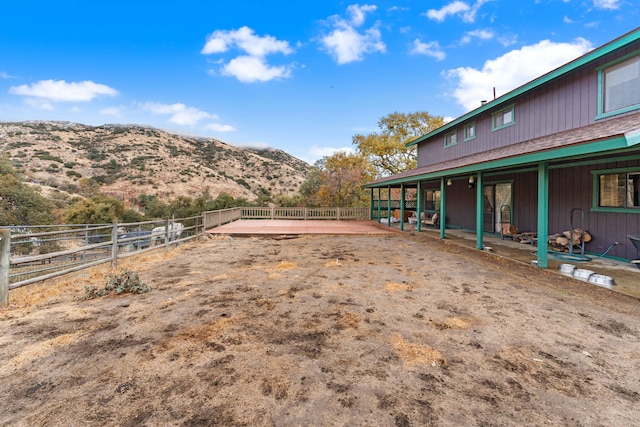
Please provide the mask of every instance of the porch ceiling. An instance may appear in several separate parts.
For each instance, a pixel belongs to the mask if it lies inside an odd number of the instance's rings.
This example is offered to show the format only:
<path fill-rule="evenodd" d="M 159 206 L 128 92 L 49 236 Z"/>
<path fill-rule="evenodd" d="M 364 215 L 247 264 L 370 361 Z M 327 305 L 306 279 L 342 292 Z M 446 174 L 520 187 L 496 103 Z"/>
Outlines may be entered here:
<path fill-rule="evenodd" d="M 414 182 L 421 180 L 453 176 L 459 174 L 520 166 L 537 163 L 543 161 L 558 160 L 587 155 L 626 149 L 637 141 L 633 138 L 629 140 L 625 135 L 633 135 L 637 133 L 640 120 L 640 111 L 630 114 L 607 120 L 602 121 L 577 129 L 560 132 L 550 135 L 439 163 L 418 168 L 372 182 L 363 186 L 367 188 L 384 187 L 390 185 Z"/>

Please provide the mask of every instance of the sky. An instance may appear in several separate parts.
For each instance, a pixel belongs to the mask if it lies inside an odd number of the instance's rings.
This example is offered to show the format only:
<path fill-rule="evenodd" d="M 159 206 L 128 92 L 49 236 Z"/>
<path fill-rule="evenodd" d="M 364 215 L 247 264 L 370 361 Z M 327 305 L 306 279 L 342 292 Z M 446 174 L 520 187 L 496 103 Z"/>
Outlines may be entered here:
<path fill-rule="evenodd" d="M 215 138 L 234 146 L 275 147 L 310 163 L 339 150 L 353 150 L 352 136 L 379 132 L 378 120 L 392 113 L 426 112 L 452 120 L 479 106 L 481 102 L 499 96 L 638 27 L 640 23 L 640 0 L 397 0 L 393 1 L 283 0 L 0 0 L 0 121 L 59 120 L 95 125 L 111 123 L 147 125 L 177 133 Z"/>

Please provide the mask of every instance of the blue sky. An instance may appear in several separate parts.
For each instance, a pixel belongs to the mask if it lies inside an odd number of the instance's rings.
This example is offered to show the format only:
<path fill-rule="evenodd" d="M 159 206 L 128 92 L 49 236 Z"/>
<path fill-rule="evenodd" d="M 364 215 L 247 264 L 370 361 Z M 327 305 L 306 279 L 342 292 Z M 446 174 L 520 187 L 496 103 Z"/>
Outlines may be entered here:
<path fill-rule="evenodd" d="M 640 0 L 494 0 L 398 1 L 218 0 L 77 0 L 0 0 L 0 121 L 64 120 L 94 125 L 109 123 L 139 123 L 179 133 L 212 137 L 234 145 L 269 146 L 279 148 L 310 163 L 339 149 L 352 149 L 351 136 L 378 131 L 378 119 L 394 112 L 427 111 L 431 114 L 453 119 L 493 98 L 493 87 L 499 96 L 637 27 L 640 22 Z"/>

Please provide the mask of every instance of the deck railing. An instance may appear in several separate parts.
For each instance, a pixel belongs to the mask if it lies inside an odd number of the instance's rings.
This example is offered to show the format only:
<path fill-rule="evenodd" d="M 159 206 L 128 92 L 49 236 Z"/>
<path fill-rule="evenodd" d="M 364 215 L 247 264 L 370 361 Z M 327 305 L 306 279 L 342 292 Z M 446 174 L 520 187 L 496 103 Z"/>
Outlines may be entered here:
<path fill-rule="evenodd" d="M 345 208 L 339 207 L 319 208 L 297 207 L 243 207 L 240 219 L 262 219 L 285 220 L 366 220 L 370 219 L 369 208 Z"/>

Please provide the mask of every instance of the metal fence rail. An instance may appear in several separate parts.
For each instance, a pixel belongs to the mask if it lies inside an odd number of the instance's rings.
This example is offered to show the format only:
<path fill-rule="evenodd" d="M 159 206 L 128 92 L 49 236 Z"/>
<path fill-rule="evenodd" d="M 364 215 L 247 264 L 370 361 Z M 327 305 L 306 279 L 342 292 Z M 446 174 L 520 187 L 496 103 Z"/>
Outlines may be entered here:
<path fill-rule="evenodd" d="M 71 225 L 60 225 L 8 227 L 10 237 L 8 266 L 4 275 L 9 290 L 72 272 L 109 262 L 116 268 L 118 260 L 135 254 L 162 248 L 168 251 L 169 245 L 186 241 L 202 235 L 204 231 L 202 216 L 131 223 Z"/>

